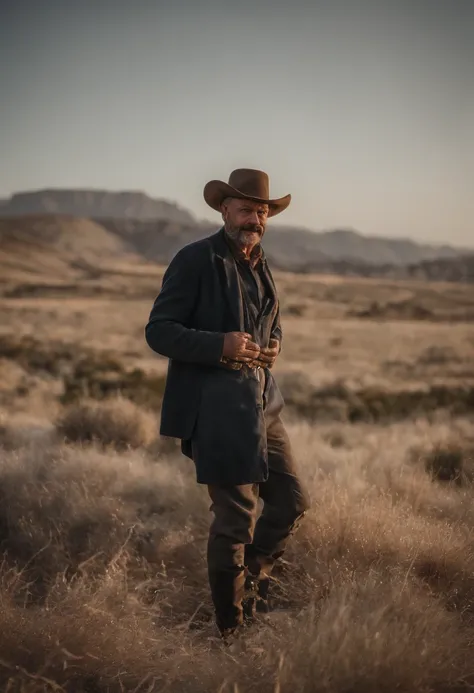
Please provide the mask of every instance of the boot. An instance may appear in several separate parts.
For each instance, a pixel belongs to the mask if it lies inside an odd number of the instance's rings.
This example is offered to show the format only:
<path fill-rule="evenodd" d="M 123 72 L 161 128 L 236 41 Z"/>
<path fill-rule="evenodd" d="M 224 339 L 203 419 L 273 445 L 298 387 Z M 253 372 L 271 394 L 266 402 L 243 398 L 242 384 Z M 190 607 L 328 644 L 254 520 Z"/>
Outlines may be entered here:
<path fill-rule="evenodd" d="M 244 597 L 242 603 L 243 613 L 245 621 L 250 621 L 255 619 L 257 614 L 265 614 L 269 612 L 268 598 L 269 584 L 269 578 L 259 579 L 252 575 L 247 575 L 245 582 L 245 586 Z"/>
<path fill-rule="evenodd" d="M 270 578 L 266 577 L 259 580 L 258 587 L 258 597 L 256 603 L 256 609 L 257 613 L 269 613 L 270 610 L 268 600 L 268 595 L 270 584 Z"/>
<path fill-rule="evenodd" d="M 258 596 L 258 580 L 254 575 L 248 574 L 245 580 L 244 595 L 242 602 L 243 614 L 245 621 L 251 621 L 255 618 L 256 610 L 256 604 Z"/>
<path fill-rule="evenodd" d="M 244 571 L 234 570 L 236 571 L 210 571 L 209 574 L 212 599 L 214 604 L 216 620 L 216 624 L 221 634 L 226 634 L 227 638 L 243 624 L 242 602 L 242 598 L 244 591 Z"/>

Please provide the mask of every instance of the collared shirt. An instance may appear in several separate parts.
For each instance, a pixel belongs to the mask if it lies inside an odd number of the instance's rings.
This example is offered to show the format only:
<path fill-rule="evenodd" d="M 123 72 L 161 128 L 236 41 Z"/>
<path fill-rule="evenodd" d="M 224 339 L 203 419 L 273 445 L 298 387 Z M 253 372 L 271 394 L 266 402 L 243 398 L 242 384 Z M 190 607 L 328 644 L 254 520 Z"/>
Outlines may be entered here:
<path fill-rule="evenodd" d="M 243 252 L 226 234 L 225 238 L 235 259 L 243 293 L 247 295 L 253 307 L 258 315 L 261 311 L 263 303 L 267 293 L 262 275 L 262 262 L 263 252 L 260 244 L 254 247 L 249 259 Z"/>
<path fill-rule="evenodd" d="M 264 318 L 265 309 L 270 298 L 263 270 L 263 252 L 261 246 L 257 245 L 252 251 L 250 258 L 247 258 L 238 246 L 226 234 L 225 238 L 235 259 L 239 277 L 245 317 L 245 328 L 260 346 L 268 346 L 259 342 L 266 341 L 264 335 L 265 331 Z"/>

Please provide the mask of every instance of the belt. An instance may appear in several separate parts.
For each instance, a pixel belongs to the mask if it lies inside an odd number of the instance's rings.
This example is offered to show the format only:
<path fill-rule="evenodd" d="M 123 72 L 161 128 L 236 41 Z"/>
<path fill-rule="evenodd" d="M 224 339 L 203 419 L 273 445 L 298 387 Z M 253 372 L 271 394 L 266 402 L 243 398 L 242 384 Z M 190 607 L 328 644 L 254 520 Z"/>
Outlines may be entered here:
<path fill-rule="evenodd" d="M 220 361 L 220 362 L 228 368 L 232 370 L 239 370 L 254 375 L 260 382 L 262 392 L 264 391 L 266 380 L 265 370 L 260 366 L 252 366 L 246 363 L 231 360 L 223 356 Z"/>
<path fill-rule="evenodd" d="M 246 363 L 232 360 L 225 357 L 221 357 L 220 363 L 224 365 L 228 368 L 234 370 L 240 370 L 253 371 L 264 370 L 259 366 L 252 366 Z"/>

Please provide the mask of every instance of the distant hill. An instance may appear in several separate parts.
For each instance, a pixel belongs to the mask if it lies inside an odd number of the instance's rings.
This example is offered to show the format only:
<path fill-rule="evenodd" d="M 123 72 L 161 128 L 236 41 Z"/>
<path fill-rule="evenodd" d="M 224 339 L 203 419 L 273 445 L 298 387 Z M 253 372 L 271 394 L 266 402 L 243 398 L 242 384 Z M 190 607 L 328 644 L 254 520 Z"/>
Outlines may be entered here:
<path fill-rule="evenodd" d="M 472 254 L 449 259 L 445 258 L 422 262 L 415 265 L 409 265 L 406 270 L 406 276 L 436 281 L 463 282 L 474 283 L 474 253 Z"/>
<path fill-rule="evenodd" d="M 404 266 L 435 258 L 455 258 L 467 251 L 446 246 L 421 245 L 409 240 L 401 239 L 383 239 L 364 236 L 353 231 L 341 230 L 317 232 L 289 227 L 274 226 L 270 224 L 263 243 L 267 256 L 277 268 L 290 271 L 303 272 L 332 270 L 335 263 L 348 264 Z M 123 239 L 129 247 L 149 260 L 162 263 L 169 262 L 175 253 L 186 244 L 215 232 L 219 226 L 219 221 L 214 225 L 207 223 L 176 223 L 168 220 L 144 221 L 99 218 L 95 220 Z"/>
<path fill-rule="evenodd" d="M 142 221 L 122 219 L 90 219 L 62 215 L 30 215 L 16 217 L 0 217 L 0 284 L 13 281 L 27 282 L 35 276 L 50 282 L 57 280 L 72 282 L 78 279 L 99 277 L 102 271 L 132 264 L 145 270 L 149 262 L 166 265 L 181 247 L 216 231 L 217 225 L 206 223 L 178 223 L 167 220 Z M 330 247 L 326 239 L 331 233 L 320 234 L 302 230 L 270 227 L 265 238 L 265 252 L 274 269 L 307 273 L 329 273 L 350 276 L 394 278 L 417 278 L 425 280 L 474 282 L 474 253 L 403 264 L 404 253 L 409 245 L 414 246 L 411 256 L 415 257 L 432 252 L 432 248 L 400 240 L 400 250 L 397 254 L 397 241 L 388 241 L 394 261 L 377 262 L 374 258 L 387 258 L 388 249 L 384 254 L 384 241 L 380 247 L 377 239 L 358 237 L 359 251 L 354 250 L 349 243 L 343 247 L 339 258 L 337 245 Z M 361 259 L 362 248 L 366 248 L 366 255 L 373 260 Z M 371 247 L 372 239 L 378 243 Z M 337 231 L 334 236 L 342 238 Z M 348 252 L 355 254 L 346 258 Z"/>
<path fill-rule="evenodd" d="M 295 267 L 305 271 L 310 270 L 312 265 L 319 265 L 324 259 L 342 261 L 356 261 L 368 264 L 406 265 L 436 258 L 453 258 L 470 251 L 445 245 L 440 246 L 420 244 L 408 239 L 400 238 L 385 238 L 365 236 L 353 230 L 341 229 L 319 232 L 314 232 L 307 230 L 275 226 L 265 238 L 265 246 L 270 251 L 285 246 L 294 260 Z"/>
<path fill-rule="evenodd" d="M 96 218 L 95 222 L 101 225 L 121 240 L 129 250 L 138 254 L 147 260 L 162 264 L 168 263 L 177 252 L 185 245 L 211 234 L 217 230 L 217 226 L 204 223 L 178 223 L 165 219 L 161 219 L 150 221 L 139 221 L 135 220 Z"/>
<path fill-rule="evenodd" d="M 166 200 L 154 199 L 141 192 L 114 192 L 95 190 L 46 189 L 30 192 L 23 192 L 15 194 L 8 200 L 0 200 L 0 216 L 17 216 L 35 214 L 49 214 L 70 215 L 80 217 L 104 217 L 124 219 L 131 218 L 139 220 L 154 219 L 165 219 L 180 223 L 194 223 L 194 218 L 189 212 Z"/>
<path fill-rule="evenodd" d="M 72 278 L 77 269 L 82 274 L 83 270 L 124 260 L 137 261 L 136 256 L 128 250 L 120 238 L 92 220 L 56 215 L 31 215 L 26 217 L 0 218 L 0 278 L 4 281 L 13 277 L 19 279 L 25 278 L 32 274 L 48 277 L 52 280 L 56 278 Z"/>
<path fill-rule="evenodd" d="M 103 231 L 95 230 L 99 237 L 104 239 L 104 233 L 111 234 L 126 252 L 137 254 L 150 261 L 167 264 L 180 248 L 189 243 L 212 233 L 218 229 L 220 221 L 217 215 L 215 224 L 197 221 L 192 214 L 172 202 L 151 198 L 142 192 L 114 192 L 91 190 L 50 189 L 15 194 L 8 200 L 0 201 L 0 218 L 25 217 L 25 225 L 28 216 L 51 215 L 55 218 L 61 217 L 65 234 L 66 216 L 91 220 Z M 415 266 L 420 263 L 440 259 L 453 259 L 473 252 L 460 248 L 420 244 L 408 239 L 399 238 L 391 239 L 365 236 L 351 229 L 338 229 L 319 232 L 270 223 L 264 242 L 265 253 L 277 269 L 299 272 L 328 272 L 371 275 L 380 273 L 381 268 L 389 273 L 398 272 L 397 268 Z M 75 237 L 76 251 L 80 250 L 82 232 L 72 226 L 70 232 Z M 37 220 L 31 223 L 38 229 Z"/>

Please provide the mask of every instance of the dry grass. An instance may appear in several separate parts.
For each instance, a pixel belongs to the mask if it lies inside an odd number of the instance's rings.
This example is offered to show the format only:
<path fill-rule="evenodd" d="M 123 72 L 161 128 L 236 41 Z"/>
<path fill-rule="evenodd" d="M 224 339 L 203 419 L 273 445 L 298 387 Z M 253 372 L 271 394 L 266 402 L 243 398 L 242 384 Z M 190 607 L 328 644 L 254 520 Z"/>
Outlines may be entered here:
<path fill-rule="evenodd" d="M 434 484 L 415 452 L 431 440 L 447 436 L 447 430 L 422 421 L 385 427 L 333 425 L 316 428 L 302 423 L 289 426 L 313 500 L 313 508 L 275 575 L 273 606 L 278 610 L 229 652 L 215 638 L 206 579 L 205 548 L 209 518 L 207 494 L 195 484 L 191 463 L 177 456 L 157 460 L 142 450 L 120 452 L 58 444 L 51 440 L 0 453 L 0 533 L 3 555 L 0 620 L 0 683 L 5 686 L 10 678 L 21 691 L 63 690 L 70 691 L 235 691 L 294 691 L 466 691 L 473 685 L 470 653 L 474 640 L 474 555 L 472 549 L 474 487 Z M 473 435 L 471 422 L 458 421 L 457 434 Z"/>
<path fill-rule="evenodd" d="M 81 443 L 96 443 L 106 446 L 113 446 L 119 449 L 147 447 L 156 438 L 158 426 L 155 415 L 145 411 L 129 400 L 121 397 L 117 397 L 99 402 L 86 400 L 70 406 L 56 421 L 56 430 L 61 437 L 68 442 Z"/>
<path fill-rule="evenodd" d="M 210 693 L 373 693 L 381 691 L 464 693 L 474 688 L 472 657 L 474 642 L 474 435 L 472 391 L 474 384 L 474 323 L 446 321 L 471 312 L 472 298 L 465 287 L 313 277 L 278 276 L 284 312 L 285 345 L 275 372 L 288 398 L 288 429 L 314 504 L 273 578 L 273 613 L 228 650 L 215 637 L 205 558 L 210 505 L 204 488 L 195 485 L 193 464 L 181 456 L 177 447 L 155 439 L 166 362 L 147 350 L 142 332 L 161 273 L 140 277 L 108 275 L 97 298 L 84 298 L 78 284 L 76 297 L 62 300 L 42 298 L 1 299 L 0 385 L 0 689 L 15 693 L 65 692 L 70 693 Z M 376 320 L 348 317 L 368 310 L 374 302 L 386 307 Z M 403 320 L 407 308 L 424 307 L 424 320 Z"/>
<path fill-rule="evenodd" d="M 427 452 L 425 459 L 425 466 L 427 471 L 436 479 L 443 481 L 454 481 L 459 484 L 468 484 L 474 482 L 474 445 L 470 448 L 465 448 L 458 442 L 454 442 L 444 446 L 437 445 L 431 450 Z"/>

